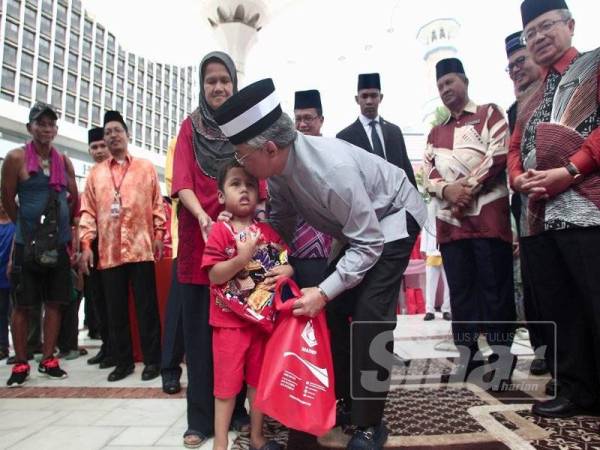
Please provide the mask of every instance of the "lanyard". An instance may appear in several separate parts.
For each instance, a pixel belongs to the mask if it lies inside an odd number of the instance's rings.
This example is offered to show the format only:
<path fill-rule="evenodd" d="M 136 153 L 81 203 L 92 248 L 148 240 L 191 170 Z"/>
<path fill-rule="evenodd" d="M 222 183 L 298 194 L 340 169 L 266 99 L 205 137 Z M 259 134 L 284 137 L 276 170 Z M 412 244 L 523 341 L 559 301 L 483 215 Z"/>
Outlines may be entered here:
<path fill-rule="evenodd" d="M 118 187 L 115 181 L 114 174 L 111 167 L 110 173 L 113 185 L 115 192 L 115 198 L 121 199 L 120 198 L 120 190 L 126 175 L 130 166 L 129 162 L 126 166 L 125 170 L 118 185 Z"/>

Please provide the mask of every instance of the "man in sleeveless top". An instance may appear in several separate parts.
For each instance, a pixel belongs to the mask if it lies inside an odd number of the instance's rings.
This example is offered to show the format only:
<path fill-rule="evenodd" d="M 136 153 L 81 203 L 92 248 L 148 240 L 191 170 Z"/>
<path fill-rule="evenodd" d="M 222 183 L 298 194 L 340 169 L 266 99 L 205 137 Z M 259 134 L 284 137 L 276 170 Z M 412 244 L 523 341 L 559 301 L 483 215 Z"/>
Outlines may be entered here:
<path fill-rule="evenodd" d="M 66 248 L 71 239 L 71 221 L 78 196 L 73 167 L 69 158 L 59 153 L 52 145 L 57 133 L 57 115 L 52 106 L 37 102 L 30 111 L 27 129 L 33 139 L 24 146 L 9 152 L 3 165 L 1 187 L 2 203 L 11 220 L 16 223 L 16 230 L 11 277 L 11 283 L 14 295 L 13 299 L 12 330 L 16 359 L 7 386 L 12 387 L 23 386 L 29 374 L 26 350 L 28 310 L 43 301 L 45 309 L 43 331 L 43 356 L 38 368 L 39 373 L 52 379 L 66 378 L 67 374 L 60 367 L 54 353 L 61 320 L 61 306 L 71 302 L 71 286 L 70 263 Z M 33 263 L 24 264 L 24 248 L 44 216 L 51 190 L 56 191 L 58 226 L 58 264 L 52 268 L 42 268 Z"/>

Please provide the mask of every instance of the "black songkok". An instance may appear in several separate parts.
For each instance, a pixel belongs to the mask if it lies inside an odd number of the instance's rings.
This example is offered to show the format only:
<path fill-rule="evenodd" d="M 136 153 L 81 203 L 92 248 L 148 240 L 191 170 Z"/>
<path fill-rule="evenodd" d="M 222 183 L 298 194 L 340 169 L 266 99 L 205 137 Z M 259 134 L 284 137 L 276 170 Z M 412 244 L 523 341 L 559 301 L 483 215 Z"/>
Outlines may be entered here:
<path fill-rule="evenodd" d="M 359 74 L 358 79 L 358 83 L 357 90 L 368 89 L 376 89 L 381 90 L 380 77 L 379 73 L 371 73 L 367 74 Z"/>
<path fill-rule="evenodd" d="M 534 19 L 547 12 L 554 10 L 568 9 L 567 3 L 563 0 L 525 0 L 521 5 L 521 12 L 523 28 Z"/>
<path fill-rule="evenodd" d="M 439 61 L 436 65 L 436 80 L 438 80 L 445 75 L 452 73 L 459 73 L 464 75 L 465 73 L 462 63 L 459 59 L 455 58 L 447 58 Z"/>

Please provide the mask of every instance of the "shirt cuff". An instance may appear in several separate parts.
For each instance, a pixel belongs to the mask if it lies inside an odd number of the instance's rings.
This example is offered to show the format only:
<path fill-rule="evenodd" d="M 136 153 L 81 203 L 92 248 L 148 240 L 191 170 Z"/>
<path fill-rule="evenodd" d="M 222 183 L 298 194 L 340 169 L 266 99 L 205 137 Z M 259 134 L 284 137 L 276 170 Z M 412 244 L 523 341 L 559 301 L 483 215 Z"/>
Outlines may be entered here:
<path fill-rule="evenodd" d="M 449 185 L 449 183 L 441 181 L 440 181 L 433 184 L 433 192 L 438 199 L 443 199 L 443 191 L 445 187 Z"/>
<path fill-rule="evenodd" d="M 570 162 L 574 164 L 582 175 L 587 175 L 595 171 L 598 167 L 596 162 L 590 155 L 583 151 L 579 151 L 570 158 Z"/>
<path fill-rule="evenodd" d="M 81 241 L 80 243 L 80 247 L 82 251 L 85 250 L 91 250 L 91 241 Z"/>
<path fill-rule="evenodd" d="M 319 286 L 322 290 L 327 296 L 330 301 L 346 290 L 346 288 L 338 272 L 334 271 L 331 275 L 322 282 Z"/>

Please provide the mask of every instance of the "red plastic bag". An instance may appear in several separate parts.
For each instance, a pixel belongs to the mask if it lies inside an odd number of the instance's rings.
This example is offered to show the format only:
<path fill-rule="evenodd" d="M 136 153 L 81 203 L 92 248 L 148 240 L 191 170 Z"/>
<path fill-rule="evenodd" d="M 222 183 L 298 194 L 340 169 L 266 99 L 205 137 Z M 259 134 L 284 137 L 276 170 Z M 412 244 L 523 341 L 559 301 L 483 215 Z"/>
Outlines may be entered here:
<path fill-rule="evenodd" d="M 302 295 L 298 287 L 293 280 L 285 279 L 279 281 L 276 287 L 274 303 L 279 315 L 274 330 L 267 343 L 256 396 L 255 404 L 258 409 L 288 427 L 318 436 L 325 434 L 335 426 L 335 397 L 333 367 L 330 345 L 330 340 L 324 311 L 314 318 L 292 316 L 293 301 Z"/>

